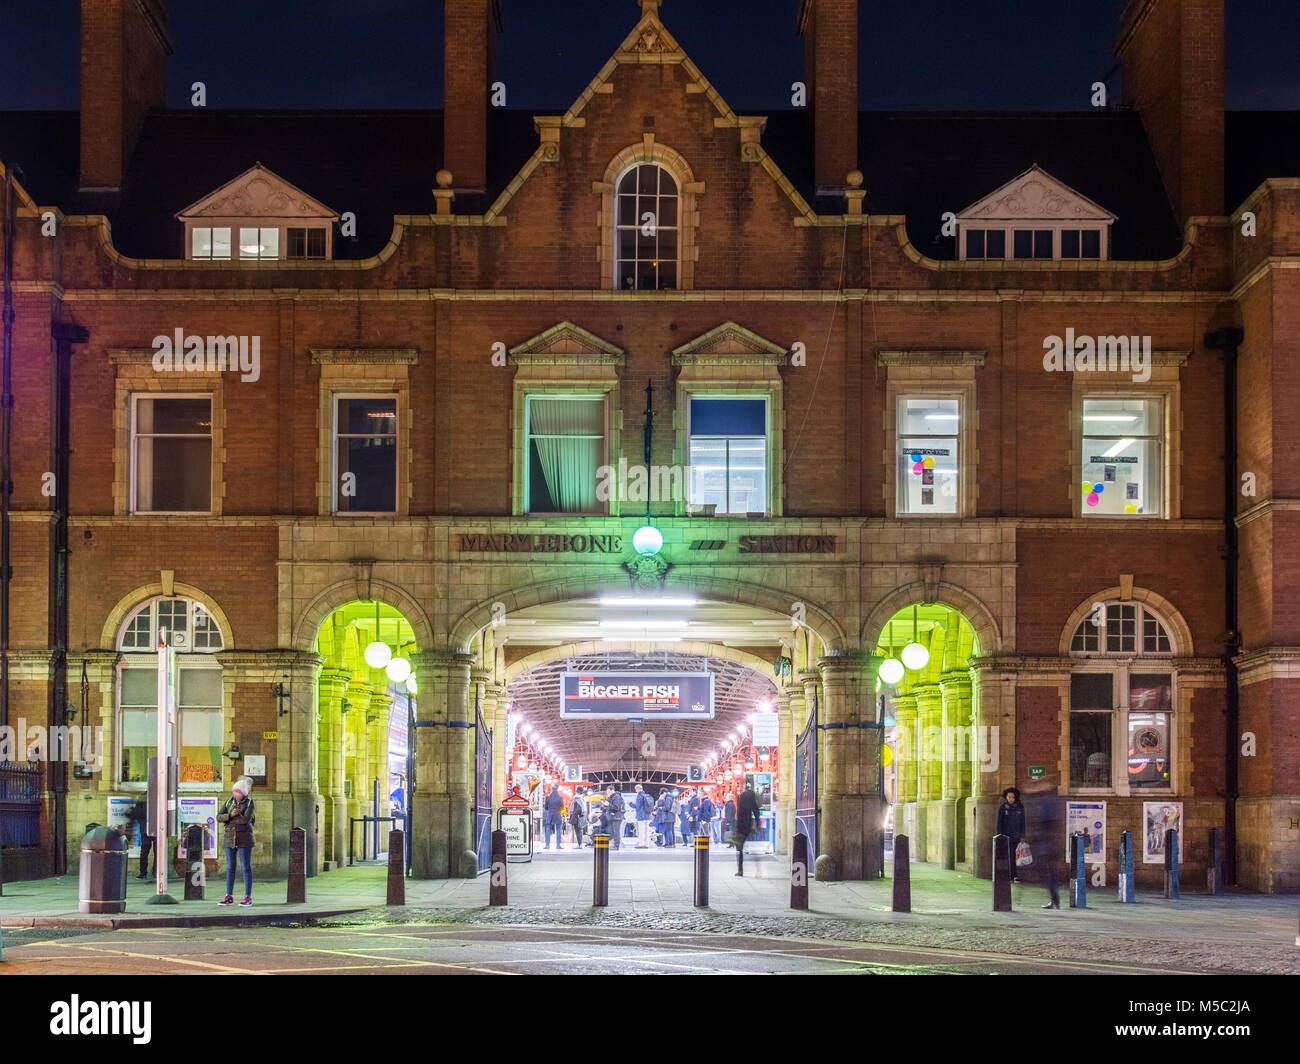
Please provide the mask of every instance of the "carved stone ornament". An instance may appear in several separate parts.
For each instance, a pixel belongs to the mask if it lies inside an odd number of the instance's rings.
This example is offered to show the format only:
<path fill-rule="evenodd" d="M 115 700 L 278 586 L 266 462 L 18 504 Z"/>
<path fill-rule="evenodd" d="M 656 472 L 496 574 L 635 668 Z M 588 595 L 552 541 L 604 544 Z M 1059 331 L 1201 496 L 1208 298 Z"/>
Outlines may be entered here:
<path fill-rule="evenodd" d="M 635 559 L 622 563 L 623 569 L 628 573 L 632 591 L 637 592 L 655 592 L 663 589 L 668 572 L 673 568 L 672 564 L 657 555 L 638 555 Z"/>

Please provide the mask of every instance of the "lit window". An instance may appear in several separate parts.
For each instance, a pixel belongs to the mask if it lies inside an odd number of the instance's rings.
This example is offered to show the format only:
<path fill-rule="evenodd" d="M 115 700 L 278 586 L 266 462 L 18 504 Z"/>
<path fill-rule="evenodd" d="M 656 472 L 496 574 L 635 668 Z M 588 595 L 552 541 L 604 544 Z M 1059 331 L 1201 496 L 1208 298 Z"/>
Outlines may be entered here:
<path fill-rule="evenodd" d="M 191 230 L 191 258 L 197 260 L 227 260 L 231 258 L 231 229 L 227 227 L 196 227 Z"/>
<path fill-rule="evenodd" d="M 1082 513 L 1087 516 L 1160 516 L 1162 493 L 1162 448 L 1163 428 L 1162 401 L 1157 398 L 1084 397 L 1082 406 L 1083 436 L 1081 493 L 1083 498 Z"/>
<path fill-rule="evenodd" d="M 1154 613 L 1137 603 L 1127 602 L 1109 602 L 1090 613 L 1077 627 L 1073 635 L 1070 649 L 1072 653 L 1142 654 L 1147 655 L 1171 653 L 1172 647 L 1170 638 L 1164 624 Z M 1141 645 L 1139 649 L 1139 626 L 1141 631 Z"/>
<path fill-rule="evenodd" d="M 567 513 L 592 514 L 604 511 L 605 503 L 598 498 L 599 470 L 605 463 L 605 396 L 548 396 L 525 396 L 527 456 L 525 511 L 529 513 Z"/>
<path fill-rule="evenodd" d="M 279 259 L 279 228 L 246 228 L 239 229 L 240 259 Z"/>
<path fill-rule="evenodd" d="M 675 289 L 678 283 L 679 193 L 677 181 L 665 168 L 656 164 L 639 164 L 628 171 L 618 180 L 616 193 L 615 262 L 617 287 L 624 290 Z"/>
<path fill-rule="evenodd" d="M 897 408 L 897 513 L 902 514 L 956 514 L 959 509 L 959 439 L 961 423 L 960 400 L 956 398 L 940 398 L 899 396 Z"/>
<path fill-rule="evenodd" d="M 1112 784 L 1111 768 L 1113 704 L 1113 675 L 1109 673 L 1090 673 L 1074 673 L 1071 677 L 1070 716 L 1070 778 L 1073 786 L 1109 788 Z"/>
<path fill-rule="evenodd" d="M 697 512 L 721 514 L 764 514 L 768 510 L 767 429 L 767 399 L 690 397 L 689 401 L 688 428 L 689 502 Z"/>
<path fill-rule="evenodd" d="M 154 600 L 140 607 L 124 626 L 119 646 L 125 666 L 120 670 L 117 687 L 119 782 L 141 784 L 147 782 L 148 759 L 156 755 L 158 676 L 156 650 L 160 629 L 166 629 L 175 652 L 178 723 L 173 739 L 173 756 L 179 756 L 179 782 L 183 785 L 209 786 L 222 781 L 223 703 L 222 670 L 209 655 L 224 649 L 219 630 L 200 602 L 182 598 Z"/>
<path fill-rule="evenodd" d="M 397 397 L 390 395 L 335 396 L 333 505 L 334 513 L 392 513 L 397 511 L 398 454 Z"/>
<path fill-rule="evenodd" d="M 210 396 L 181 396 L 159 397 L 137 395 L 133 397 L 131 425 L 131 508 L 133 513 L 156 513 L 211 512 L 212 452 L 212 401 Z"/>

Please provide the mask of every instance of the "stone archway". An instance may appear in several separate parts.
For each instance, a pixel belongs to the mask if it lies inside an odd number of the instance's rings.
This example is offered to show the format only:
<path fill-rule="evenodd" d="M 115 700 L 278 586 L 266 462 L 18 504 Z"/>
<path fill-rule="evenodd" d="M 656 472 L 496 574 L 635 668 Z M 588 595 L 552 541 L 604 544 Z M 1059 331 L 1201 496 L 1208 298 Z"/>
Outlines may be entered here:
<path fill-rule="evenodd" d="M 1001 629 L 996 616 L 981 599 L 958 585 L 946 582 L 931 583 L 917 581 L 898 587 L 874 605 L 867 615 L 860 632 L 861 646 L 874 646 L 886 624 L 898 611 L 917 603 L 943 604 L 956 610 L 963 615 L 974 630 L 978 655 L 990 656 L 1000 654 L 1005 650 Z"/>
<path fill-rule="evenodd" d="M 181 582 L 174 582 L 169 593 L 160 582 L 140 586 L 119 600 L 106 616 L 99 642 L 99 650 L 115 651 L 122 627 L 126 620 L 137 608 L 153 599 L 182 597 L 191 599 L 201 604 L 217 625 L 223 639 L 223 648 L 227 651 L 237 649 L 233 629 L 228 618 L 216 600 L 198 588 Z"/>
<path fill-rule="evenodd" d="M 354 601 L 378 601 L 398 611 L 412 627 L 417 645 L 423 650 L 437 645 L 433 633 L 433 629 L 424 610 L 416 599 L 400 586 L 387 581 L 374 578 L 363 584 L 347 580 L 335 583 L 316 594 L 303 608 L 292 629 L 291 644 L 295 650 L 309 651 L 315 643 L 323 623 L 338 608 Z"/>

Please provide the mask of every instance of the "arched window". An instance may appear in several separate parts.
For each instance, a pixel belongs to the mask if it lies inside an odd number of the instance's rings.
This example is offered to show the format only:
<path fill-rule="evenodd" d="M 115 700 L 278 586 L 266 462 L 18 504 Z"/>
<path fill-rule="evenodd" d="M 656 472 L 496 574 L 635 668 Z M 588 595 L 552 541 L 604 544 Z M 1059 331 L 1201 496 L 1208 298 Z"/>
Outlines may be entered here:
<path fill-rule="evenodd" d="M 1165 622 L 1145 604 L 1133 601 L 1098 602 L 1077 627 L 1070 642 L 1070 655 L 1077 659 L 1071 675 L 1069 723 L 1069 773 L 1071 790 L 1129 793 L 1166 793 L 1175 789 L 1175 671 L 1172 664 L 1174 645 Z M 1121 759 L 1112 756 L 1116 749 L 1126 751 Z"/>
<path fill-rule="evenodd" d="M 622 290 L 677 289 L 679 275 L 679 233 L 681 197 L 678 182 L 670 171 L 660 164 L 641 162 L 627 169 L 616 182 L 615 211 L 615 283 Z"/>
<path fill-rule="evenodd" d="M 175 755 L 179 756 L 179 783 L 194 789 L 210 787 L 222 783 L 222 749 L 224 733 L 222 669 L 212 655 L 224 648 L 220 630 L 201 602 L 181 597 L 154 599 L 138 607 L 123 624 L 117 648 L 121 654 L 116 685 L 116 719 L 118 782 L 122 784 L 146 784 L 149 758 L 156 754 L 158 668 L 157 651 L 160 629 L 165 628 L 175 652 L 177 721 Z"/>

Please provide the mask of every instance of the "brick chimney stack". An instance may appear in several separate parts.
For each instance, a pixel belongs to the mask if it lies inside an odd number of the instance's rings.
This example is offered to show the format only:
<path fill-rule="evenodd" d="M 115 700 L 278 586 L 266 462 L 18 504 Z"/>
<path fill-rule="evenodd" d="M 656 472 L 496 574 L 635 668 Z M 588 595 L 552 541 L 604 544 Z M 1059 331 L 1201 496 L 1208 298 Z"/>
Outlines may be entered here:
<path fill-rule="evenodd" d="M 1224 113 L 1225 77 L 1223 0 L 1130 0 L 1121 17 L 1121 32 L 1114 51 L 1121 61 L 1125 102 L 1139 112 L 1167 191 L 1181 221 L 1197 215 L 1221 215 L 1224 211 Z"/>
<path fill-rule="evenodd" d="M 503 28 L 500 0 L 445 0 L 444 129 L 444 150 L 443 167 L 451 172 L 455 191 L 482 192 L 486 185 L 486 141 L 490 86 L 494 69 L 496 38 Z"/>
<path fill-rule="evenodd" d="M 166 61 L 175 49 L 166 28 L 167 13 L 163 0 L 81 0 L 80 115 L 80 186 L 85 192 L 116 192 L 148 110 L 165 107 Z"/>
<path fill-rule="evenodd" d="M 814 133 L 815 183 L 819 192 L 842 192 L 846 186 L 846 175 L 858 166 L 858 0 L 801 0 L 798 16 L 798 31 L 804 40 L 805 75 Z"/>

